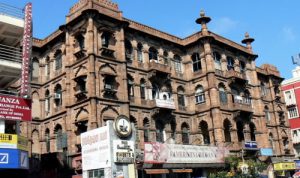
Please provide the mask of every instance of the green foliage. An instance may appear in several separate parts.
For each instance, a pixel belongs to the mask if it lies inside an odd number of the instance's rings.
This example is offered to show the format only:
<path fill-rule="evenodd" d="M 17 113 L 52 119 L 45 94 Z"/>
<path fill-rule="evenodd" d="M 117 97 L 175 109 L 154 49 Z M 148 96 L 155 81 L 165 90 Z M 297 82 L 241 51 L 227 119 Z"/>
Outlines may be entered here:
<path fill-rule="evenodd" d="M 225 159 L 225 162 L 228 167 L 224 170 L 221 170 L 217 172 L 211 173 L 209 176 L 209 178 L 255 178 L 259 177 L 259 173 L 266 169 L 267 167 L 267 165 L 265 163 L 253 160 L 245 160 L 244 163 L 248 164 L 248 174 L 242 174 L 242 172 L 238 167 L 239 163 L 243 161 L 239 158 L 234 156 L 230 156 Z"/>

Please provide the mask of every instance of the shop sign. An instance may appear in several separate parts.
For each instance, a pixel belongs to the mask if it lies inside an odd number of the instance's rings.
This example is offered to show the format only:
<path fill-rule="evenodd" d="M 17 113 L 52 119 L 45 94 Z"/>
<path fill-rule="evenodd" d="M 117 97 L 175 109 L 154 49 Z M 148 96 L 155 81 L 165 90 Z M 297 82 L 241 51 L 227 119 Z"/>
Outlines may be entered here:
<path fill-rule="evenodd" d="M 0 133 L 0 148 L 18 149 L 26 151 L 28 151 L 28 139 L 25 137 L 13 134 L 4 134 Z"/>
<path fill-rule="evenodd" d="M 105 127 L 98 128 L 81 134 L 82 159 L 82 169 L 85 170 L 90 170 L 109 167 L 111 166 L 111 159 L 110 154 L 111 156 L 110 149 L 111 151 L 110 142 L 109 127 L 107 126 L 103 126 Z"/>
<path fill-rule="evenodd" d="M 261 156 L 273 156 L 273 149 L 271 148 L 261 148 L 260 151 Z"/>
<path fill-rule="evenodd" d="M 256 149 L 257 147 L 257 142 L 255 141 L 246 141 L 244 145 L 245 148 L 248 149 Z"/>
<path fill-rule="evenodd" d="M 0 169 L 28 169 L 29 167 L 29 163 L 28 152 L 23 151 L 16 149 L 0 149 Z"/>
<path fill-rule="evenodd" d="M 274 169 L 275 171 L 290 170 L 295 170 L 296 166 L 295 162 L 286 162 L 282 163 L 274 163 L 273 166 L 274 164 Z"/>
<path fill-rule="evenodd" d="M 295 163 L 295 169 L 300 169 L 300 160 L 296 160 L 294 161 Z"/>
<path fill-rule="evenodd" d="M 224 158 L 228 153 L 225 148 L 208 146 L 185 145 L 173 144 L 164 144 L 156 142 L 146 142 L 144 148 L 144 162 L 147 163 L 203 163 L 224 163 Z"/>
<path fill-rule="evenodd" d="M 31 100 L 17 97 L 4 95 L 0 95 L 0 119 L 13 120 L 31 121 Z"/>
<path fill-rule="evenodd" d="M 114 140 L 113 143 L 113 148 L 114 162 L 121 163 L 134 163 L 134 143 L 133 141 L 119 140 Z"/>

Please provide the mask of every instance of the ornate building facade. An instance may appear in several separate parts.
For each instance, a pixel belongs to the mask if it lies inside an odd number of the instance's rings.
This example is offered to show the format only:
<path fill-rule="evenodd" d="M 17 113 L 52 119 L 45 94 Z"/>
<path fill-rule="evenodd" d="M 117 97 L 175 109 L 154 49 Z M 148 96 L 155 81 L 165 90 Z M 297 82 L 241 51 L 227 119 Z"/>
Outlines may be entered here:
<path fill-rule="evenodd" d="M 209 31 L 207 25 L 211 19 L 202 12 L 196 21 L 201 27 L 200 31 L 183 39 L 163 32 L 123 17 L 118 5 L 112 2 L 104 0 L 81 0 L 71 8 L 64 25 L 44 39 L 35 39 L 33 45 L 32 74 L 32 110 L 33 120 L 31 125 L 24 123 L 21 129 L 22 133 L 32 138 L 31 155 L 42 155 L 59 152 L 65 153 L 72 159 L 75 171 L 80 175 L 80 134 L 88 130 L 103 126 L 107 120 L 113 120 L 120 115 L 126 115 L 135 126 L 137 139 L 136 146 L 143 151 L 144 142 L 172 142 L 177 144 L 210 145 L 227 148 L 233 153 L 240 152 L 245 141 L 255 141 L 259 148 L 273 148 L 274 154 L 279 157 L 291 154 L 291 146 L 289 130 L 283 96 L 279 86 L 282 80 L 276 67 L 268 64 L 257 67 L 254 62 L 258 56 L 252 51 L 251 43 L 255 40 L 246 35 L 242 42 L 244 46 Z"/>

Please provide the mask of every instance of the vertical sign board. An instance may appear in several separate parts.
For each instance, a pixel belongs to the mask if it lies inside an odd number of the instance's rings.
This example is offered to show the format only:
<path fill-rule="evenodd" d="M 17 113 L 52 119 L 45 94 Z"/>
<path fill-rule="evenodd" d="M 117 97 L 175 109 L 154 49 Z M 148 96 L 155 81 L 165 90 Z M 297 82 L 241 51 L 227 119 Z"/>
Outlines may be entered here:
<path fill-rule="evenodd" d="M 7 120 L 26 121 L 31 121 L 31 100 L 13 96 L 4 95 L 0 95 L 0 118 L 3 119 Z"/>
<path fill-rule="evenodd" d="M 22 151 L 15 149 L 0 149 L 0 170 L 1 168 L 10 169 L 28 169 L 29 167 L 29 165 L 28 152 Z"/>
<path fill-rule="evenodd" d="M 91 170 L 95 169 L 112 167 L 111 166 L 111 150 L 110 142 L 109 127 L 107 126 L 103 126 L 105 127 L 98 128 L 81 134 L 82 159 L 82 167 L 83 171 Z"/>
<path fill-rule="evenodd" d="M 23 44 L 22 49 L 23 47 L 22 62 L 22 69 L 21 88 L 21 96 L 25 96 L 29 94 L 28 92 L 29 88 L 29 64 L 31 55 L 32 41 L 32 5 L 33 4 L 29 3 L 25 6 L 25 19 L 23 37 Z"/>

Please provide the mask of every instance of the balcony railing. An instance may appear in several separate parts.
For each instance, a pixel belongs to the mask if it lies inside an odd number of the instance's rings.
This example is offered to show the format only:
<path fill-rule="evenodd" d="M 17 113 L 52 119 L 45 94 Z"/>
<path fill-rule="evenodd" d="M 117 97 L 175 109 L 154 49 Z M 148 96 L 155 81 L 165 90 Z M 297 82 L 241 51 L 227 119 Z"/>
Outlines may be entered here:
<path fill-rule="evenodd" d="M 234 109 L 247 111 L 252 112 L 252 107 L 251 98 L 239 96 L 240 95 L 233 95 L 233 105 Z"/>
<path fill-rule="evenodd" d="M 174 101 L 169 99 L 170 100 L 156 99 L 155 100 L 155 106 L 157 107 L 171 109 L 175 109 L 175 103 Z"/>
<path fill-rule="evenodd" d="M 167 73 L 171 73 L 171 67 L 167 65 L 158 63 L 152 61 L 152 62 L 149 63 L 149 69 L 152 70 L 156 70 Z"/>
<path fill-rule="evenodd" d="M 3 60 L 8 61 L 21 63 L 22 61 L 22 53 L 20 49 L 14 47 L 1 44 L 0 45 L 0 60 Z"/>
<path fill-rule="evenodd" d="M 22 19 L 24 18 L 24 13 L 22 9 L 12 6 L 2 3 L 0 3 L 0 15 L 7 15 L 12 17 L 16 17 Z"/>

